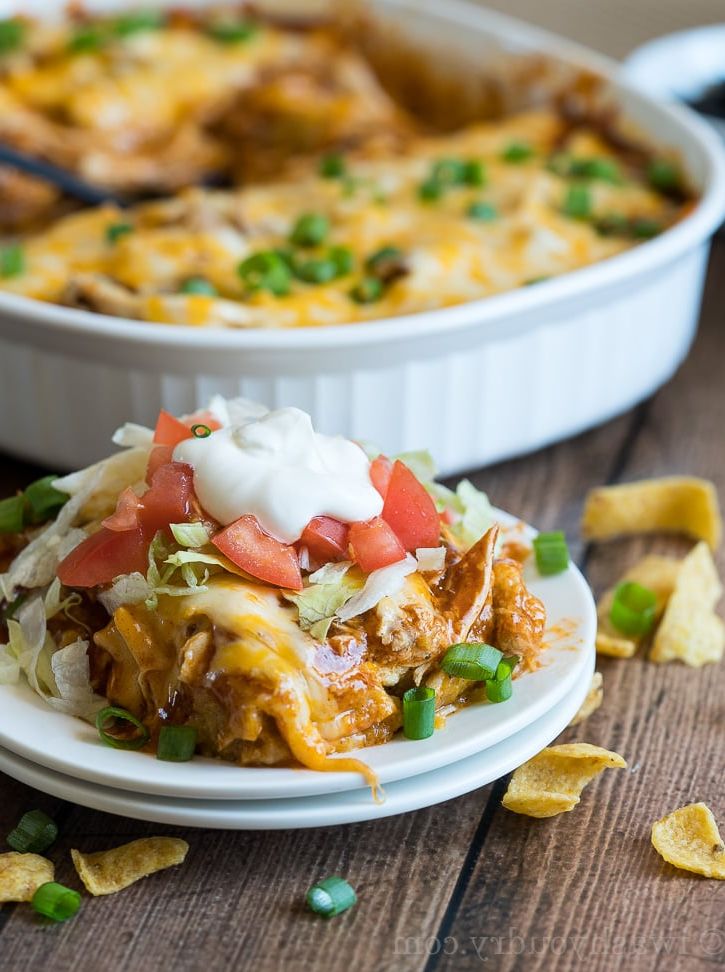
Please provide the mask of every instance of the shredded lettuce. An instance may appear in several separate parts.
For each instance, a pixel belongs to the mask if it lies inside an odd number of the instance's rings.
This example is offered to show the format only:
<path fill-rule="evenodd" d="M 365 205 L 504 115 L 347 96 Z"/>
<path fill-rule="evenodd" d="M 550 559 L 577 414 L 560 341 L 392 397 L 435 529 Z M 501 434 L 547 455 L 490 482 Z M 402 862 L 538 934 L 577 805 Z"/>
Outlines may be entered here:
<path fill-rule="evenodd" d="M 437 474 L 437 468 L 434 460 L 431 454 L 428 450 L 417 450 L 400 453 L 392 458 L 402 461 L 411 471 L 418 480 L 425 485 L 433 481 Z"/>
<path fill-rule="evenodd" d="M 351 564 L 342 565 L 334 564 L 327 565 L 310 578 L 322 575 L 322 582 L 313 582 L 300 593 L 284 593 L 286 598 L 298 607 L 300 628 L 309 631 L 317 640 L 323 640 L 326 636 L 338 610 L 364 587 L 362 580 L 358 577 L 347 573 Z M 327 568 L 339 568 L 336 572 Z M 344 565 L 344 571 L 339 570 Z"/>
<path fill-rule="evenodd" d="M 149 610 L 154 610 L 158 604 L 158 596 L 162 594 L 172 596 L 185 596 L 206 591 L 206 584 L 211 574 L 209 567 L 227 569 L 227 563 L 218 556 L 195 550 L 181 550 L 173 552 L 159 531 L 149 547 L 149 564 L 146 580 L 148 592 L 144 600 Z"/>
<path fill-rule="evenodd" d="M 98 599 L 109 614 L 113 615 L 119 607 L 129 604 L 138 604 L 152 597 L 154 593 L 145 576 L 137 571 L 130 574 L 118 576 L 112 583 L 110 587 L 98 594 Z"/>
<path fill-rule="evenodd" d="M 128 422 L 116 430 L 112 437 L 112 442 L 116 445 L 124 447 L 134 447 L 151 448 L 153 444 L 153 438 L 154 434 L 153 430 L 139 424 Z"/>
<path fill-rule="evenodd" d="M 45 615 L 47 620 L 62 612 L 71 618 L 70 609 L 79 605 L 82 601 L 81 595 L 76 592 L 72 592 L 66 597 L 61 599 L 61 590 L 62 586 L 58 576 L 52 582 L 46 592 L 44 599 Z"/>
<path fill-rule="evenodd" d="M 417 570 L 417 562 L 411 554 L 406 554 L 405 559 L 371 572 L 367 577 L 363 588 L 346 602 L 337 612 L 337 617 L 341 620 L 346 621 L 373 608 L 383 598 L 396 594 L 402 587 L 405 577 Z"/>
<path fill-rule="evenodd" d="M 461 539 L 465 547 L 470 547 L 481 538 L 492 525 L 494 520 L 490 503 L 486 494 L 476 489 L 471 482 L 465 479 L 458 483 L 456 490 L 456 495 L 462 507 L 462 516 L 460 520 L 452 525 L 451 529 L 455 536 Z"/>
<path fill-rule="evenodd" d="M 416 558 L 418 566 L 418 570 L 424 572 L 440 572 L 445 568 L 446 550 L 445 546 L 441 546 L 431 548 L 420 548 L 416 549 Z"/>
<path fill-rule="evenodd" d="M 0 645 L 0 685 L 5 684 L 16 684 L 19 680 L 21 669 L 17 658 L 9 645 Z"/>
<path fill-rule="evenodd" d="M 210 538 L 209 532 L 202 522 L 198 522 L 188 523 L 170 524 L 170 528 L 175 540 L 180 546 L 190 548 L 198 548 L 203 546 L 209 542 Z"/>
<path fill-rule="evenodd" d="M 106 699 L 96 694 L 91 685 L 89 660 L 87 652 L 89 646 L 87 641 L 80 639 L 65 647 L 54 651 L 50 659 L 55 684 L 57 688 L 55 693 L 47 697 L 46 701 L 53 707 L 68 714 L 93 722 L 98 711 L 107 704 Z"/>

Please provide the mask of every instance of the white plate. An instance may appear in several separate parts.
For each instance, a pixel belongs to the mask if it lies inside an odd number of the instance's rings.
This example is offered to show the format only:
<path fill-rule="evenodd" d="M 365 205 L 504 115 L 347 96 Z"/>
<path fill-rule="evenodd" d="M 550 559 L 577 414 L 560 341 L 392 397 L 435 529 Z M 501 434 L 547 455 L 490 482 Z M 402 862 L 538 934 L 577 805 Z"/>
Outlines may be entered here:
<path fill-rule="evenodd" d="M 352 773 L 322 773 L 300 768 L 244 767 L 199 757 L 188 763 L 161 762 L 148 753 L 110 749 L 101 742 L 94 727 L 49 708 L 25 683 L 14 686 L 0 686 L 0 746 L 45 767 L 95 783 L 150 794 L 197 799 L 274 799 L 311 796 L 364 787 L 362 776 Z M 546 604 L 549 646 L 539 670 L 516 679 L 512 699 L 503 704 L 475 704 L 456 713 L 428 740 L 414 741 L 399 737 L 384 745 L 360 750 L 354 753 L 371 766 L 383 784 L 437 769 L 486 749 L 526 727 L 567 698 L 583 672 L 591 668 L 596 630 L 596 612 L 590 590 L 581 574 L 573 565 L 563 574 L 542 579 L 532 564 L 525 571 L 527 585 Z"/>
<path fill-rule="evenodd" d="M 461 795 L 495 780 L 516 768 L 547 745 L 565 728 L 585 697 L 590 684 L 594 658 L 593 653 L 586 653 L 586 660 L 568 694 L 560 703 L 535 722 L 491 748 L 443 768 L 388 785 L 385 789 L 385 802 L 376 805 L 368 788 L 333 795 L 281 800 L 218 801 L 163 798 L 133 793 L 80 781 L 44 768 L 0 748 L 0 770 L 41 791 L 94 809 L 142 820 L 172 825 L 238 830 L 263 830 L 294 829 L 345 824 L 385 817 L 430 806 Z"/>

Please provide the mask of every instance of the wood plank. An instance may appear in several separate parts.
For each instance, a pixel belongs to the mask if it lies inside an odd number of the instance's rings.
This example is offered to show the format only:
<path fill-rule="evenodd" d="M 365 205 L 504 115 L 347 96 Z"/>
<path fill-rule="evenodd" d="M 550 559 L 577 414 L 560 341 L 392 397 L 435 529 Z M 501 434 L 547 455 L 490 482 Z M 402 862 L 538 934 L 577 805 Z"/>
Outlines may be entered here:
<path fill-rule="evenodd" d="M 621 963 L 637 971 L 660 969 L 710 969 L 725 962 L 725 911 L 719 884 L 677 871 L 664 863 L 650 845 L 649 833 L 652 821 L 688 802 L 704 800 L 725 825 L 724 664 L 693 670 L 680 665 L 657 666 L 639 658 L 628 660 L 600 659 L 605 681 L 605 704 L 589 721 L 563 734 L 561 741 L 587 741 L 617 750 L 629 760 L 629 770 L 608 772 L 589 787 L 575 811 L 543 822 L 512 814 L 498 807 L 469 877 L 437 936 L 451 938 L 459 953 L 431 958 L 431 969 L 476 968 L 484 958 L 500 969 L 567 969 L 608 970 Z M 719 246 L 711 271 L 701 334 L 690 359 L 672 382 L 654 399 L 621 471 L 621 480 L 683 471 L 712 478 L 725 496 L 725 455 L 721 447 L 725 416 L 722 371 L 725 349 L 722 309 L 725 296 L 725 248 Z M 592 548 L 587 567 L 595 589 L 607 586 L 645 550 L 682 552 L 690 544 L 661 538 L 611 542 Z M 721 573 L 725 573 L 725 553 L 718 557 Z"/>

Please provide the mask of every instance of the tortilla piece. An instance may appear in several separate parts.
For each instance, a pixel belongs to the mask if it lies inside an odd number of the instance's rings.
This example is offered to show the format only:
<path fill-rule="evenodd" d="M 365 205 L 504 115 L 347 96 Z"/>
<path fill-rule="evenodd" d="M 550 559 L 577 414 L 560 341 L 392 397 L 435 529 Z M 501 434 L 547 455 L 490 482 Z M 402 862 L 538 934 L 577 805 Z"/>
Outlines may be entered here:
<path fill-rule="evenodd" d="M 655 623 L 662 617 L 669 599 L 675 587 L 682 562 L 674 558 L 656 555 L 650 555 L 640 560 L 625 573 L 619 582 L 633 581 L 652 590 L 656 596 Z M 610 620 L 610 614 L 617 584 L 605 592 L 597 607 L 598 623 L 596 647 L 598 653 L 614 657 L 632 657 L 636 652 L 638 647 L 647 636 L 639 636 L 625 635 L 613 626 Z"/>
<path fill-rule="evenodd" d="M 189 849 L 187 842 L 181 839 L 165 837 L 152 837 L 139 839 L 110 850 L 87 854 L 71 849 L 71 855 L 77 872 L 89 893 L 95 896 L 112 894 L 124 889 L 144 877 L 183 862 Z"/>
<path fill-rule="evenodd" d="M 653 641 L 650 657 L 651 661 L 663 663 L 678 659 L 693 668 L 719 661 L 723 656 L 725 645 L 725 626 L 722 621 L 714 612 L 714 608 L 722 593 L 722 587 L 714 562 L 706 544 L 702 542 L 695 546 L 682 563 L 675 587 Z"/>
<path fill-rule="evenodd" d="M 722 524 L 716 489 L 710 481 L 698 478 L 673 476 L 599 488 L 590 491 L 586 499 L 582 522 L 582 536 L 588 540 L 601 540 L 623 535 L 657 532 L 670 532 L 683 533 L 698 540 L 705 540 L 713 551 L 719 546 L 722 533 Z"/>
<path fill-rule="evenodd" d="M 13 902 L 27 902 L 31 901 L 37 889 L 44 884 L 54 880 L 54 867 L 53 863 L 40 855 L 29 853 L 8 852 L 0 855 L 0 903 Z"/>
<path fill-rule="evenodd" d="M 546 818 L 570 811 L 579 803 L 581 792 L 587 784 L 606 768 L 626 768 L 626 761 L 618 754 L 587 743 L 575 743 L 549 747 L 545 749 L 515 771 L 502 802 L 506 808 L 516 813 L 539 818 Z"/>
<path fill-rule="evenodd" d="M 689 871 L 711 878 L 725 881 L 725 848 L 712 813 L 705 803 L 699 802 L 682 807 L 667 815 L 653 824 L 651 838 L 652 844 L 665 861 L 680 869 Z"/>
<path fill-rule="evenodd" d="M 599 672 L 594 672 L 588 693 L 581 706 L 570 722 L 569 726 L 577 725 L 586 719 L 601 706 L 603 699 L 603 675 Z"/>

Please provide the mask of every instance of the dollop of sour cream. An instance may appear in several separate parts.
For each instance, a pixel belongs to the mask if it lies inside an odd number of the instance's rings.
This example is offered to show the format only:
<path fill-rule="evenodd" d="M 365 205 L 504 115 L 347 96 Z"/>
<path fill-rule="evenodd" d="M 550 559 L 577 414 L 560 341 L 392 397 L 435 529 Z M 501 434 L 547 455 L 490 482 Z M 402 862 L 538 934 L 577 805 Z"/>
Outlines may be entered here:
<path fill-rule="evenodd" d="M 203 508 L 221 524 L 228 525 L 244 514 L 253 514 L 265 531 L 285 543 L 297 541 L 311 518 L 326 515 L 347 522 L 362 521 L 381 514 L 383 501 L 370 479 L 368 458 L 359 446 L 347 439 L 315 433 L 309 414 L 297 408 L 288 406 L 215 431 L 209 437 L 184 440 L 174 449 L 173 459 L 193 466 L 195 491 Z"/>

